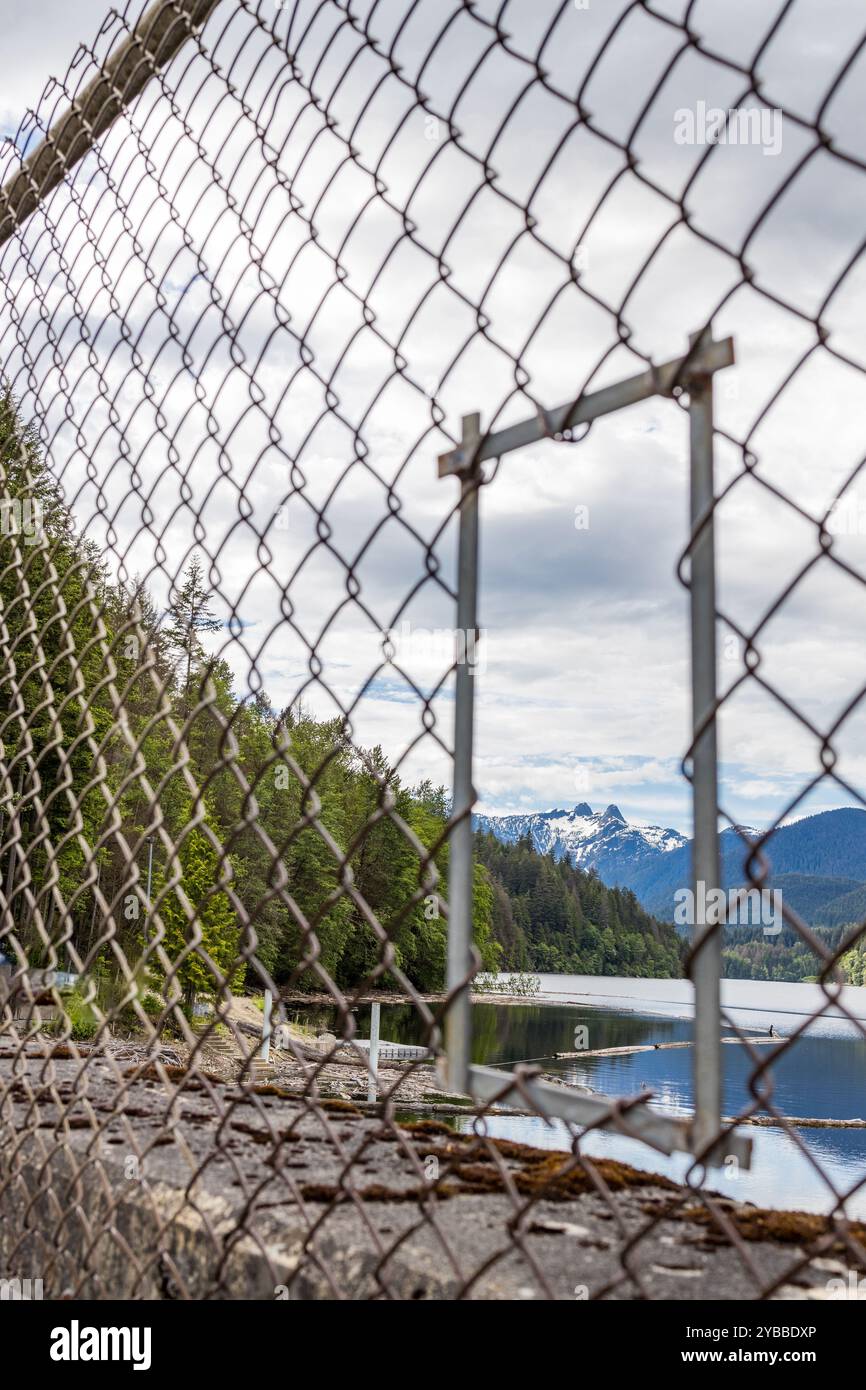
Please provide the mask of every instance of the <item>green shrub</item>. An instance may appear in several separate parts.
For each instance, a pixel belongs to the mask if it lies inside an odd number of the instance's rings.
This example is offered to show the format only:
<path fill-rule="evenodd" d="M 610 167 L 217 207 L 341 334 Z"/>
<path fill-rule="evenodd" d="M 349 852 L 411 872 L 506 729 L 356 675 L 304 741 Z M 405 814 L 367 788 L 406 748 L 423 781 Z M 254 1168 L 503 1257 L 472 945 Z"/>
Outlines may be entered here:
<path fill-rule="evenodd" d="M 66 1020 L 60 1020 L 61 1031 L 74 1039 L 83 1040 L 93 1038 L 99 1029 L 99 1022 L 91 1005 L 77 989 L 64 996 L 63 1005 Z"/>
<path fill-rule="evenodd" d="M 152 1019 L 156 1018 L 163 1012 L 165 1005 L 163 1001 L 159 996 L 152 992 L 146 992 L 141 997 L 139 1002 L 142 1009 L 148 1017 Z"/>

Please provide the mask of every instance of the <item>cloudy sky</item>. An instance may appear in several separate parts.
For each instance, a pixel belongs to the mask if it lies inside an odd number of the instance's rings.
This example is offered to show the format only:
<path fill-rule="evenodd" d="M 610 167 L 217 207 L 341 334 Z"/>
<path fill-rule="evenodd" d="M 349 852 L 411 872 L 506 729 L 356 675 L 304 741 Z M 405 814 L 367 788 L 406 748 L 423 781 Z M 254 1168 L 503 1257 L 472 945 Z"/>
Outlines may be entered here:
<path fill-rule="evenodd" d="M 698 0 L 688 22 L 703 51 L 683 39 L 684 0 L 476 3 L 353 0 L 349 25 L 342 5 L 222 0 L 197 47 L 189 44 L 78 170 L 0 256 L 0 354 L 83 526 L 119 573 L 144 575 L 161 603 L 193 548 L 208 555 L 225 627 L 218 641 L 242 685 L 262 683 L 275 705 L 301 697 L 322 716 L 348 711 L 359 744 L 381 743 L 409 779 L 449 779 L 452 700 L 442 633 L 453 627 L 454 479 L 437 479 L 436 460 L 470 410 L 498 428 L 678 354 L 712 313 L 717 336 L 734 336 L 738 365 L 717 378 L 719 674 L 727 699 L 720 720 L 724 810 L 751 825 L 853 801 L 866 783 L 861 707 L 835 726 L 864 683 L 866 492 L 855 477 L 834 517 L 833 560 L 820 554 L 818 524 L 865 454 L 866 277 L 860 251 L 864 221 L 863 58 L 855 56 L 864 14 L 855 0 Z M 688 418 L 681 405 L 660 398 L 598 422 L 580 444 L 546 442 L 506 456 L 482 494 L 483 671 L 478 674 L 478 790 L 482 809 L 500 813 L 615 800 L 629 818 L 690 829 L 688 791 L 679 767 L 689 742 L 688 609 L 675 569 L 688 539 Z M 80 40 L 103 55 L 120 29 L 104 0 L 4 2 L 8 29 L 0 133 L 13 138 L 51 76 L 63 82 Z M 759 109 L 745 72 L 757 63 L 765 120 L 750 143 L 701 144 L 701 111 Z M 829 733 L 844 785 L 826 780 L 806 796 Z M 761 679 L 745 678 L 743 637 L 754 635 Z M 383 633 L 396 628 L 396 662 L 383 658 Z M 0 157 L 6 181 L 20 157 L 9 143 Z M 86 54 L 66 85 L 94 73 Z M 819 112 L 829 149 L 813 133 Z"/>

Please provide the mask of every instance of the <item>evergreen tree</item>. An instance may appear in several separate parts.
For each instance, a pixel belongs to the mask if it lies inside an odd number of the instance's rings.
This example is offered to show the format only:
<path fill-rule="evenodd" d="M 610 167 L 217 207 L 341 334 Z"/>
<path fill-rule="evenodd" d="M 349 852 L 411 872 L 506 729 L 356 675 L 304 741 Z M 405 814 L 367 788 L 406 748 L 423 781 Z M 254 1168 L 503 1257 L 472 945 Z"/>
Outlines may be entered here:
<path fill-rule="evenodd" d="M 173 593 L 167 610 L 164 637 L 169 650 L 175 653 L 178 664 L 185 672 L 183 687 L 185 712 L 188 708 L 190 687 L 194 665 L 200 664 L 204 654 L 199 634 L 219 631 L 222 625 L 211 608 L 212 592 L 206 587 L 201 560 L 196 551 L 191 558 L 180 585 Z"/>
<path fill-rule="evenodd" d="M 225 876 L 225 863 L 202 828 L 197 825 L 184 835 L 176 854 L 180 869 L 180 883 L 172 887 L 176 866 L 170 861 L 159 873 L 157 887 L 164 894 L 158 906 L 165 933 L 162 949 L 171 961 L 170 973 L 180 987 L 186 1006 L 191 1007 L 197 993 L 212 995 L 238 981 L 238 950 L 240 934 L 237 918 L 228 895 L 220 885 Z M 187 825 L 193 816 L 193 806 L 190 800 L 185 809 Z"/>

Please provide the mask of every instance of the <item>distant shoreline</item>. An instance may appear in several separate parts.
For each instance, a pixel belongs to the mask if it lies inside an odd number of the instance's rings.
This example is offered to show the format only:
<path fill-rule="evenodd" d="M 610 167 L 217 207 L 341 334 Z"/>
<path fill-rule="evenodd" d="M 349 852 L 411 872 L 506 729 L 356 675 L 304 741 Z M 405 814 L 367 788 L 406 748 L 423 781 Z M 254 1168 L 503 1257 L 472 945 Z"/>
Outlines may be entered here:
<path fill-rule="evenodd" d="M 644 997 L 605 990 L 552 992 L 543 988 L 538 994 L 528 995 L 499 993 L 491 991 L 471 992 L 472 1004 L 487 1003 L 509 1007 L 530 1006 L 609 1010 L 689 1022 L 693 1019 L 693 1002 L 689 999 Z M 345 1003 L 350 1010 L 369 1004 L 410 1005 L 418 1003 L 434 1007 L 444 1005 L 448 997 L 445 992 L 419 992 L 415 995 L 399 992 L 369 990 L 360 995 L 344 994 Z M 811 1018 L 815 1012 L 815 1004 L 798 1009 L 765 998 L 759 1003 L 724 1001 L 723 1008 L 734 1013 L 763 1014 L 794 1018 Z M 295 991 L 279 996 L 284 1004 L 315 1007 L 340 1007 L 332 995 L 322 992 L 308 994 Z M 776 990 L 805 989 L 821 992 L 819 986 L 806 982 L 768 981 L 722 981 L 737 986 L 754 984 L 771 993 Z M 821 1010 L 824 1018 L 866 1024 L 866 1013 L 849 1015 L 835 1005 L 830 1005 Z M 597 981 L 608 983 L 622 979 L 649 985 L 655 977 L 622 977 L 600 976 Z M 866 1002 L 866 987 L 846 985 L 845 990 L 851 1002 L 862 992 Z M 663 976 L 658 981 L 659 985 L 674 983 L 684 985 L 689 982 Z"/>
<path fill-rule="evenodd" d="M 617 1007 L 627 1012 L 643 1012 L 640 1008 L 630 1007 L 626 1004 L 597 1002 L 591 998 L 577 998 L 540 993 L 536 995 L 514 995 L 502 994 L 491 991 L 477 992 L 472 991 L 470 997 L 472 1003 L 489 1003 L 508 1006 L 560 1006 L 583 1008 L 587 1007 L 606 1008 Z M 350 1010 L 361 1006 L 375 1003 L 397 1005 L 412 1005 L 418 1002 L 431 1005 L 445 1004 L 448 996 L 443 993 L 432 994 L 420 992 L 414 996 L 399 992 L 369 991 L 357 996 L 345 995 L 345 1001 Z M 294 992 L 280 994 L 281 1003 L 295 1005 L 339 1008 L 338 1002 L 330 994 L 319 992 L 312 994 Z M 605 995 L 599 999 L 618 1001 L 623 996 Z M 667 1018 L 673 1015 L 660 1015 Z"/>

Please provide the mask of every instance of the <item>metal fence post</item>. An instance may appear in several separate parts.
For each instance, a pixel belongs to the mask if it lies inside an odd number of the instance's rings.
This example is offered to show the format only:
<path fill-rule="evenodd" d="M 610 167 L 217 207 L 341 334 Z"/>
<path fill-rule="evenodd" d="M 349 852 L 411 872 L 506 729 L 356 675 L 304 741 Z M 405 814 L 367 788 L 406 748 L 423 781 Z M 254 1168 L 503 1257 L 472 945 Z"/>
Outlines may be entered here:
<path fill-rule="evenodd" d="M 373 1003 L 371 1011 L 369 1059 L 369 1069 L 370 1073 L 368 1087 L 368 1102 L 372 1103 L 377 1099 L 378 1087 L 378 1070 L 381 1004 Z"/>
<path fill-rule="evenodd" d="M 261 1061 L 267 1063 L 270 1057 L 270 1042 L 272 1027 L 272 1015 L 273 999 L 271 990 L 265 989 L 264 994 L 262 1040 L 259 1055 Z"/>
<path fill-rule="evenodd" d="M 706 903 L 709 892 L 720 886 L 718 823 L 716 708 L 716 599 L 715 594 L 713 424 L 713 375 L 707 372 L 688 378 L 690 429 L 690 513 L 692 532 L 690 587 L 692 699 L 693 879 L 695 914 L 690 975 L 694 986 L 694 1148 L 699 1153 L 715 1142 L 721 1126 L 720 982 L 722 961 L 722 919 L 697 907 Z"/>
<path fill-rule="evenodd" d="M 521 449 L 539 439 L 558 435 L 642 400 L 689 390 L 691 441 L 691 596 L 695 853 L 695 900 L 704 903 L 707 895 L 697 893 L 698 882 L 707 890 L 719 886 L 715 718 L 716 685 L 714 557 L 713 550 L 713 373 L 734 364 L 733 339 L 714 341 L 710 327 L 691 337 L 689 352 L 546 412 L 481 437 L 479 415 L 464 417 L 461 445 L 439 457 L 439 475 L 461 477 L 458 579 L 458 634 L 466 651 L 477 621 L 478 489 L 482 462 Z M 564 1116 L 575 1123 L 610 1124 L 666 1151 L 698 1152 L 710 1164 L 732 1155 L 748 1168 L 752 1144 L 745 1136 L 730 1134 L 722 1157 L 714 1143 L 721 1128 L 720 966 L 721 942 L 719 927 L 704 941 L 704 924 L 696 923 L 690 974 L 695 986 L 695 1120 L 687 1121 L 640 1107 L 612 1120 L 608 1099 L 568 1095 L 543 1080 L 522 1078 L 519 1096 L 542 1114 Z M 448 1002 L 446 1013 L 446 1057 L 441 1077 L 452 1088 L 486 1102 L 504 1097 L 502 1071 L 472 1063 L 471 1005 L 468 986 L 472 972 L 472 752 L 474 687 L 472 666 L 458 656 L 456 694 L 449 909 Z"/>
<path fill-rule="evenodd" d="M 472 949 L 473 849 L 471 813 L 475 798 L 472 780 L 475 673 L 470 659 L 477 633 L 478 518 L 480 465 L 474 456 L 480 437 L 480 415 L 474 414 L 463 417 L 461 451 L 462 459 L 458 549 L 457 654 L 454 736 L 453 824 L 449 838 L 449 922 L 447 968 L 447 991 L 452 997 L 446 1016 L 447 1083 L 454 1091 L 467 1092 L 471 1042 L 471 1005 L 469 983 L 473 968 Z"/>

